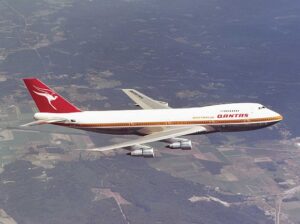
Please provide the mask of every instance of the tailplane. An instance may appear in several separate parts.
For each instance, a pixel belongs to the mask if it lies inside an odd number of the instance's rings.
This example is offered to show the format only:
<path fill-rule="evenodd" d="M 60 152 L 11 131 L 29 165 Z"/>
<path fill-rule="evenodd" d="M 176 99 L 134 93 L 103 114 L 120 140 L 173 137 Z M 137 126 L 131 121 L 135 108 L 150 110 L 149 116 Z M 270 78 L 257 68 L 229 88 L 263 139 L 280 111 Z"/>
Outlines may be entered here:
<path fill-rule="evenodd" d="M 23 80 L 26 86 L 37 106 L 40 112 L 57 113 L 62 113 L 81 112 L 81 110 L 77 108 L 77 107 L 73 105 L 61 96 L 47 86 L 39 80 L 35 78 L 25 78 Z"/>

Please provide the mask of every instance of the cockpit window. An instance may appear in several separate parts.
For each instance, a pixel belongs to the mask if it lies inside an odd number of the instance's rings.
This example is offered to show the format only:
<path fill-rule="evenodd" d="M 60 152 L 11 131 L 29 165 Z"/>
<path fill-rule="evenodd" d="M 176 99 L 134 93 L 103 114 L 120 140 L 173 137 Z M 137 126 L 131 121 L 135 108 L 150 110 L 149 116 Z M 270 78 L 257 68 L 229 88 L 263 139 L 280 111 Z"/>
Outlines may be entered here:
<path fill-rule="evenodd" d="M 257 109 L 265 109 L 267 107 L 264 106 L 262 106 Z"/>

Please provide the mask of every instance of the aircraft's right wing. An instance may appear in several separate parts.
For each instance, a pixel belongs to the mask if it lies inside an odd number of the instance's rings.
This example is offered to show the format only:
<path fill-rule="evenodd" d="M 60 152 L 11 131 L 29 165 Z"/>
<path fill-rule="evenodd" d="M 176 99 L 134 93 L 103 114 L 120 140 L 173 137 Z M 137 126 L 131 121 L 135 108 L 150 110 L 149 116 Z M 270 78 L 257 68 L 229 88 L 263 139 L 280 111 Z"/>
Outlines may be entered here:
<path fill-rule="evenodd" d="M 143 94 L 136 90 L 132 89 L 122 89 L 124 93 L 128 95 L 128 97 L 132 99 L 135 103 L 143 109 L 166 109 L 170 108 L 168 105 L 168 103 L 160 101 L 155 100 Z"/>
<path fill-rule="evenodd" d="M 137 139 L 131 140 L 125 142 L 103 147 L 91 149 L 84 149 L 87 151 L 97 151 L 101 152 L 106 151 L 122 148 L 125 148 L 137 145 L 140 145 L 152 142 L 165 140 L 182 136 L 187 135 L 198 133 L 203 133 L 207 131 L 207 129 L 203 126 L 196 126 L 192 127 L 183 127 L 171 128 L 158 132 L 141 137 Z"/>

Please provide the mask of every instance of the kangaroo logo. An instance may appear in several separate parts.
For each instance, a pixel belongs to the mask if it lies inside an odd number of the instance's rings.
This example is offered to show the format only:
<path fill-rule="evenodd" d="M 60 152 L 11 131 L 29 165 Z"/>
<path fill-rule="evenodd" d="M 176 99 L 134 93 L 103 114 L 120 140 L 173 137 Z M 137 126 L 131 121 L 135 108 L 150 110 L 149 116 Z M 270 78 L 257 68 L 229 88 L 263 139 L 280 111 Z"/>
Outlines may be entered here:
<path fill-rule="evenodd" d="M 52 101 L 54 101 L 59 97 L 57 96 L 56 96 L 54 92 L 48 89 L 38 88 L 40 87 L 32 86 L 38 91 L 33 90 L 34 93 L 40 96 L 41 96 L 45 97 L 48 101 L 49 105 L 54 109 L 57 110 L 55 106 L 52 103 Z"/>

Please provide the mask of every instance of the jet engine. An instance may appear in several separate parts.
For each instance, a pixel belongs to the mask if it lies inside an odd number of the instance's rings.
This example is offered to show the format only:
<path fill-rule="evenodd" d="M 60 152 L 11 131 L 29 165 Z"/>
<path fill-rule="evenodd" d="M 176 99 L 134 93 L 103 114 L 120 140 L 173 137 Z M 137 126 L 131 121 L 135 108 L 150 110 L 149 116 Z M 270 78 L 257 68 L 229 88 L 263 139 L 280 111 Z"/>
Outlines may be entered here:
<path fill-rule="evenodd" d="M 173 149 L 191 150 L 192 148 L 192 144 L 191 140 L 185 140 L 176 142 L 173 143 L 168 145 L 167 147 Z"/>
<path fill-rule="evenodd" d="M 128 153 L 128 155 L 133 156 L 149 157 L 153 157 L 155 156 L 154 151 L 155 150 L 151 147 L 145 146 L 134 146 L 132 151 Z"/>

